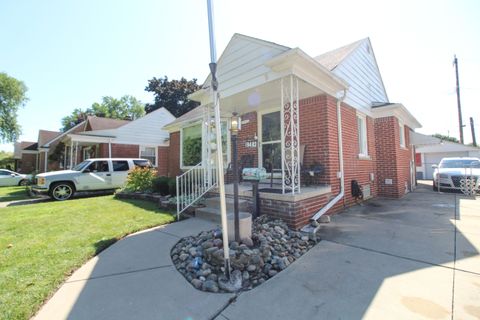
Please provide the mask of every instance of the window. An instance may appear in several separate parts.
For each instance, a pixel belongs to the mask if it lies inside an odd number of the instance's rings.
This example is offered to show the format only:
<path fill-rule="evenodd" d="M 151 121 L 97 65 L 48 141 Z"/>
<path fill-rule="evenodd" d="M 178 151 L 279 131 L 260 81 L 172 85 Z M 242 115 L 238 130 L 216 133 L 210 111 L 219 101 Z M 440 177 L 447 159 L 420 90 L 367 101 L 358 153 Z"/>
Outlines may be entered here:
<path fill-rule="evenodd" d="M 405 148 L 405 129 L 403 123 L 399 122 L 399 130 L 400 142 L 400 146 L 404 148 Z"/>
<path fill-rule="evenodd" d="M 190 166 L 194 166 L 201 162 L 202 158 L 202 130 L 201 123 L 193 126 L 187 127 L 182 129 L 182 167 Z"/>
<path fill-rule="evenodd" d="M 368 157 L 368 151 L 367 132 L 366 117 L 363 115 L 357 114 L 358 139 L 359 151 L 359 156 L 364 157 Z"/>
<path fill-rule="evenodd" d="M 88 170 L 90 170 L 90 172 L 109 172 L 109 170 L 108 161 L 94 161 L 88 166 Z"/>
<path fill-rule="evenodd" d="M 272 173 L 276 170 L 281 169 L 281 160 L 282 156 L 281 152 L 281 116 L 280 111 L 264 114 L 261 117 L 261 146 L 262 166 L 268 171 L 266 172 Z"/>
<path fill-rule="evenodd" d="M 149 160 L 155 167 L 157 165 L 156 158 L 156 149 L 155 147 L 151 147 L 141 146 L 140 149 L 140 158 Z"/>
<path fill-rule="evenodd" d="M 113 171 L 127 171 L 129 170 L 129 166 L 127 161 L 112 161 Z"/>

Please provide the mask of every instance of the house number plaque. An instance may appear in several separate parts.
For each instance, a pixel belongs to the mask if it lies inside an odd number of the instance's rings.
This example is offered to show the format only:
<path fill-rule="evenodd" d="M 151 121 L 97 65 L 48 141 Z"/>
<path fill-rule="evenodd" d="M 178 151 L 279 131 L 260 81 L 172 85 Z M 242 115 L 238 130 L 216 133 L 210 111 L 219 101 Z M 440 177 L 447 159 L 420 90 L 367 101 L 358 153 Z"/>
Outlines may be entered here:
<path fill-rule="evenodd" d="M 245 143 L 245 147 L 248 148 L 256 148 L 257 146 L 257 141 L 255 140 L 247 140 Z"/>

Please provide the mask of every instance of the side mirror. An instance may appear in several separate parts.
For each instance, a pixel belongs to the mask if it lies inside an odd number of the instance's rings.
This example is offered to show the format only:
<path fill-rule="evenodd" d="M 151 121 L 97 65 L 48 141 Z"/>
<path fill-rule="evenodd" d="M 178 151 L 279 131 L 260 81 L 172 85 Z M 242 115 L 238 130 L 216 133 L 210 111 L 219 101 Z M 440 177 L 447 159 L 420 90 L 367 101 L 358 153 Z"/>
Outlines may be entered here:
<path fill-rule="evenodd" d="M 435 164 L 431 166 L 432 168 L 437 169 L 438 167 L 439 166 Z"/>
<path fill-rule="evenodd" d="M 83 173 L 90 173 L 91 171 L 91 170 L 87 168 L 83 170 Z"/>
<path fill-rule="evenodd" d="M 17 175 L 13 173 L 12 172 L 11 176 L 14 177 Z"/>

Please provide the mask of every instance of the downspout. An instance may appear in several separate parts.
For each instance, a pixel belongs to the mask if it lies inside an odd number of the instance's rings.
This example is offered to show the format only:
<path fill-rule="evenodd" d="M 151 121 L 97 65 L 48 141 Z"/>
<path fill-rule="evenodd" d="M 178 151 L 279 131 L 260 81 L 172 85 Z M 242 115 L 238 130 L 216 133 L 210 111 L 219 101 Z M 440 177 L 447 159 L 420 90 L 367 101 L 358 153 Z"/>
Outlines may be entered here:
<path fill-rule="evenodd" d="M 339 154 L 340 178 L 340 191 L 337 196 L 333 199 L 325 206 L 318 211 L 309 221 L 316 221 L 344 197 L 345 184 L 344 177 L 344 172 L 343 149 L 342 132 L 341 109 L 341 104 L 344 100 L 346 96 L 346 90 L 343 90 L 343 93 L 341 97 L 337 98 L 337 126 Z"/>

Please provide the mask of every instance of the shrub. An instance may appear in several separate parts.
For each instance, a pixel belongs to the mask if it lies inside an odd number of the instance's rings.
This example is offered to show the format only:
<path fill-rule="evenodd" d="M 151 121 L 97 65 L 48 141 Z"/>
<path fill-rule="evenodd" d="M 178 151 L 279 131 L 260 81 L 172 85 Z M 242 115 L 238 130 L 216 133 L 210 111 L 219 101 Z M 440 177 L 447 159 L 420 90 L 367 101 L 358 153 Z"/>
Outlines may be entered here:
<path fill-rule="evenodd" d="M 176 179 L 174 178 L 170 178 L 170 182 L 169 180 L 168 185 L 170 195 L 175 196 L 176 196 Z"/>
<path fill-rule="evenodd" d="M 170 194 L 169 189 L 169 184 L 171 179 L 167 177 L 161 176 L 162 177 L 157 177 L 154 179 L 153 180 L 153 191 L 156 192 L 160 193 L 160 195 L 164 196 Z"/>
<path fill-rule="evenodd" d="M 155 169 L 144 167 L 146 168 L 136 167 L 129 172 L 124 190 L 136 192 L 136 191 L 143 192 L 151 191 L 153 186 L 153 181 L 156 177 L 157 173 Z"/>

